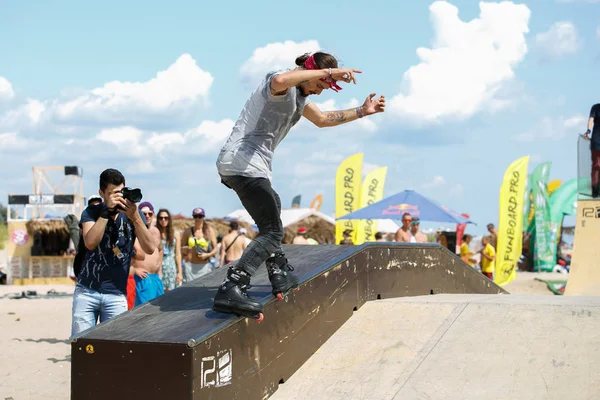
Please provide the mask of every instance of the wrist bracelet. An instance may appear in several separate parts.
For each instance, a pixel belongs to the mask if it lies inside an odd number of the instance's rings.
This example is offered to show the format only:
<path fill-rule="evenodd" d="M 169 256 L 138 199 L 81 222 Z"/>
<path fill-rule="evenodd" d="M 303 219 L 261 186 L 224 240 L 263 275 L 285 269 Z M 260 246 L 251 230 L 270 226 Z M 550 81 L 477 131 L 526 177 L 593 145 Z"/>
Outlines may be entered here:
<path fill-rule="evenodd" d="M 329 79 L 332 80 L 333 80 L 332 77 L 332 69 L 330 66 L 329 71 Z"/>
<path fill-rule="evenodd" d="M 359 118 L 363 118 L 364 115 L 362 113 L 361 108 L 359 105 L 356 109 L 357 114 Z"/>

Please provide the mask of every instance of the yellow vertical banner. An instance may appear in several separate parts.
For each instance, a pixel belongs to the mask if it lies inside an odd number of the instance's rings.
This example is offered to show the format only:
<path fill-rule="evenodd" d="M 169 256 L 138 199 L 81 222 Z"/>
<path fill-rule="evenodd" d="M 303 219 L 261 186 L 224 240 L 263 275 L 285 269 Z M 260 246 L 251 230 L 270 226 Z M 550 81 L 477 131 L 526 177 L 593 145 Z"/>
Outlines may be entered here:
<path fill-rule="evenodd" d="M 523 212 L 525 197 L 525 192 L 528 168 L 529 156 L 526 156 L 514 161 L 506 170 L 500 191 L 499 206 L 499 220 L 495 266 L 494 282 L 499 285 L 503 285 L 512 281 L 516 276 L 516 264 L 522 252 L 523 224 Z"/>
<path fill-rule="evenodd" d="M 360 204 L 360 208 L 363 208 L 379 201 L 383 199 L 383 193 L 385 180 L 387 171 L 387 167 L 382 167 L 373 171 L 366 176 L 361 189 Z M 378 220 L 359 220 L 357 226 L 357 236 L 355 244 L 360 244 L 373 241 L 378 228 Z"/>
<path fill-rule="evenodd" d="M 335 200 L 336 208 L 336 218 L 338 218 L 355 211 L 360 208 L 360 201 L 362 174 L 363 153 L 359 153 L 345 159 L 338 167 L 336 175 L 336 196 Z M 357 224 L 358 221 L 348 220 L 336 221 L 336 244 L 338 244 L 344 239 L 342 234 L 347 228 L 353 231 L 352 241 L 356 244 Z"/>

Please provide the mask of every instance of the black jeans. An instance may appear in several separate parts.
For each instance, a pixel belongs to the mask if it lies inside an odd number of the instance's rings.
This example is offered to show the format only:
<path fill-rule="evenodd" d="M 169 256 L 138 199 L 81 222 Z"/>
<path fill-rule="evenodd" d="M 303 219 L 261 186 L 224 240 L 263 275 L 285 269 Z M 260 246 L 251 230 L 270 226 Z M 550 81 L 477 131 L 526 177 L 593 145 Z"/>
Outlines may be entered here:
<path fill-rule="evenodd" d="M 255 178 L 240 176 L 221 176 L 222 182 L 236 192 L 242 204 L 256 223 L 259 233 L 247 247 L 238 261 L 237 267 L 246 271 L 249 275 L 253 275 L 261 264 L 274 253 L 281 252 L 281 242 L 284 235 L 284 231 L 281 219 L 281 203 L 279 195 L 274 191 L 269 180 L 265 178 Z"/>

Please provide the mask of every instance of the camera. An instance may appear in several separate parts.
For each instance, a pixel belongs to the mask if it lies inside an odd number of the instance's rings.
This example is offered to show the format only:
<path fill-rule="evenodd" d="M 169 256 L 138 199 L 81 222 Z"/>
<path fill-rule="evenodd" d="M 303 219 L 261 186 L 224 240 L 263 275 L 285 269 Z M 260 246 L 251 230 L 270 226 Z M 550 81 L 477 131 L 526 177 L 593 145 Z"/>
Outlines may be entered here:
<path fill-rule="evenodd" d="M 125 199 L 127 199 L 134 203 L 139 203 L 142 199 L 142 194 L 141 189 L 137 188 L 133 188 L 125 187 L 121 189 L 121 193 Z"/>

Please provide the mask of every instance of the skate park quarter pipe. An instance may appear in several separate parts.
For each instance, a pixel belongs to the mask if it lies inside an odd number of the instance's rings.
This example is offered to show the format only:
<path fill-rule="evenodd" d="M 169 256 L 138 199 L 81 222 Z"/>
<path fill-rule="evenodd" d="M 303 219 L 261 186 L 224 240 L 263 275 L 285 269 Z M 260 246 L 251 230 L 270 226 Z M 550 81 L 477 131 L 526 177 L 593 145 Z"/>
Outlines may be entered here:
<path fill-rule="evenodd" d="M 227 271 L 222 268 L 82 333 L 71 340 L 71 398 L 88 400 L 113 398 L 176 399 L 266 399 L 276 392 L 279 385 L 287 380 L 358 310 L 367 302 L 390 298 L 448 293 L 459 294 L 502 294 L 506 292 L 444 248 L 436 244 L 368 243 L 358 246 L 313 246 L 287 245 L 283 248 L 300 279 L 300 291 L 291 294 L 283 301 L 277 301 L 272 294 L 264 263 L 253 278 L 249 294 L 263 303 L 265 319 L 260 324 L 251 319 L 216 313 L 211 310 L 213 298 Z"/>

